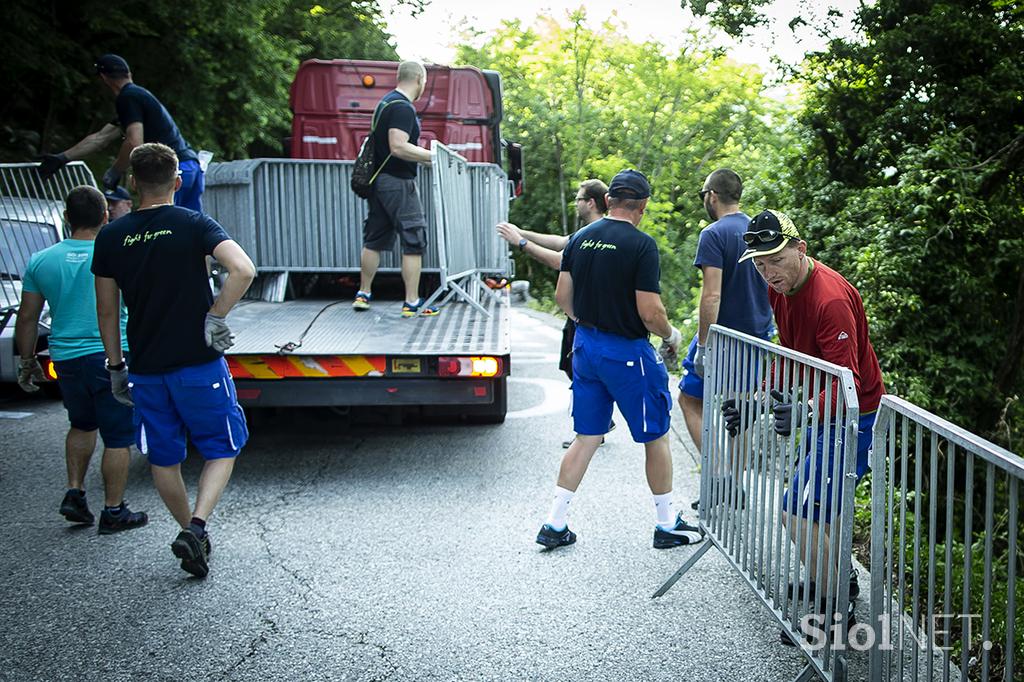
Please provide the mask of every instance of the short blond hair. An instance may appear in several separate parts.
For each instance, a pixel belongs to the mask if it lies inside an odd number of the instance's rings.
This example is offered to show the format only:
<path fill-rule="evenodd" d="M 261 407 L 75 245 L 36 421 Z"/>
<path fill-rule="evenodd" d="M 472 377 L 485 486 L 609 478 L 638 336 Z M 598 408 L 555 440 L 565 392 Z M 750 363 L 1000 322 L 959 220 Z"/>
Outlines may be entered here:
<path fill-rule="evenodd" d="M 413 60 L 401 62 L 398 67 L 397 74 L 397 83 L 414 82 L 419 82 L 421 76 L 425 82 L 426 75 L 426 71 L 425 67 L 421 62 Z"/>

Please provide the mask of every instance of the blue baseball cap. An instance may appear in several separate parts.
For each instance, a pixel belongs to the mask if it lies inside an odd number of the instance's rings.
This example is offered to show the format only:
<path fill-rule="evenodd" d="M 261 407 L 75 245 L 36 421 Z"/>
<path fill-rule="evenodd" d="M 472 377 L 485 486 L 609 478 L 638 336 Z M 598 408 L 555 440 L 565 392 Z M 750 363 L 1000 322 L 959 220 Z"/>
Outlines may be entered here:
<path fill-rule="evenodd" d="M 113 190 L 108 190 L 104 192 L 104 197 L 109 201 L 131 201 L 132 197 L 124 187 L 118 186 Z"/>
<path fill-rule="evenodd" d="M 616 174 L 607 190 L 610 197 L 628 199 L 644 199 L 651 196 L 651 188 L 645 174 L 633 169 L 625 169 Z"/>
<path fill-rule="evenodd" d="M 104 54 L 96 59 L 94 66 L 97 74 L 118 75 L 125 75 L 131 72 L 128 63 L 120 56 L 113 54 Z"/>

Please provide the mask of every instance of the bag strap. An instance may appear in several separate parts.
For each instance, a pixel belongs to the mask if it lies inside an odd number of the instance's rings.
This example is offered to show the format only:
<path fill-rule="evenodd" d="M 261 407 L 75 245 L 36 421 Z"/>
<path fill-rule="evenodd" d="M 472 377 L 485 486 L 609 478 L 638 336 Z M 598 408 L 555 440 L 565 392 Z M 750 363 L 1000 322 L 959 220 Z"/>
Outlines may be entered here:
<path fill-rule="evenodd" d="M 380 108 L 379 113 L 375 111 L 375 118 L 372 118 L 371 125 L 371 141 L 380 118 L 387 106 L 400 100 L 394 99 L 384 103 L 383 107 Z M 371 185 L 391 157 L 390 151 L 378 168 L 367 183 Z"/>

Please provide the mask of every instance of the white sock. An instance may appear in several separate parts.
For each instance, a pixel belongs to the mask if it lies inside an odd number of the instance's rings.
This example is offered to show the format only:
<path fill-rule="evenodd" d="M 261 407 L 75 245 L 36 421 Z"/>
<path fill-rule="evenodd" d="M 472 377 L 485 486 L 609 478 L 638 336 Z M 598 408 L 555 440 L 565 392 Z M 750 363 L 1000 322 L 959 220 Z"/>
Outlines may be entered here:
<path fill-rule="evenodd" d="M 676 516 L 672 499 L 672 491 L 664 494 L 652 496 L 654 501 L 656 513 L 656 523 L 664 529 L 670 529 L 674 526 Z"/>
<path fill-rule="evenodd" d="M 575 492 L 556 486 L 554 499 L 546 523 L 555 530 L 564 530 L 567 525 L 567 517 L 569 505 Z"/>

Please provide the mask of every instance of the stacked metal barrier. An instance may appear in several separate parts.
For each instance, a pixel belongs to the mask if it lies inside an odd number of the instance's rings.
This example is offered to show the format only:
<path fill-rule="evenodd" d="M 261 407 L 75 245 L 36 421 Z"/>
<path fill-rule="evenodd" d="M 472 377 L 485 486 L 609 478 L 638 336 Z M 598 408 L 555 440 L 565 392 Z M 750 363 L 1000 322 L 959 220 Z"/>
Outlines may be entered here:
<path fill-rule="evenodd" d="M 30 255 L 55 243 L 57 239 L 69 236 L 63 221 L 64 200 L 73 187 L 81 185 L 97 186 L 92 173 L 83 162 L 73 162 L 63 167 L 51 178 L 44 182 L 38 175 L 38 163 L 0 164 L 0 214 L 3 223 L 0 227 L 0 309 L 15 308 L 20 302 L 20 280 Z M 52 234 L 50 225 L 57 226 L 62 234 Z"/>
<path fill-rule="evenodd" d="M 1024 648 L 1023 634 L 1015 629 L 1018 590 L 1024 592 L 1017 569 L 1021 528 L 1019 515 L 1024 478 L 1024 459 L 895 396 L 884 395 L 875 426 L 872 459 L 871 616 L 873 640 L 870 652 L 871 680 L 937 679 L 934 668 L 941 668 L 941 680 L 950 680 L 953 665 L 964 679 L 1021 680 L 1015 655 Z M 994 529 L 998 525 L 1008 530 L 1009 543 L 998 551 L 1007 561 L 995 562 Z M 982 593 L 973 592 L 969 576 L 983 570 Z M 993 627 L 995 613 L 1000 615 L 1006 632 L 996 638 Z M 975 493 L 984 490 L 982 508 L 975 508 Z M 998 653 L 1003 672 L 994 670 L 994 652 Z M 996 508 L 997 490 L 1007 495 Z"/>
<path fill-rule="evenodd" d="M 707 341 L 699 525 L 707 533 L 707 541 L 653 596 L 662 596 L 710 547 L 717 547 L 804 653 L 808 664 L 798 679 L 809 679 L 814 673 L 829 681 L 846 679 L 845 652 L 833 643 L 846 641 L 855 474 L 858 433 L 859 407 L 851 370 L 713 324 Z M 832 492 L 822 502 L 833 510 L 831 525 L 802 523 L 796 515 L 784 521 L 784 499 L 789 508 L 801 512 L 805 485 L 822 475 L 842 485 L 822 486 Z M 792 400 L 794 421 L 807 403 L 816 405 L 806 426 L 794 427 L 790 437 L 779 437 L 772 428 L 773 388 Z M 727 400 L 735 401 L 743 428 L 734 438 L 728 434 L 721 409 Z M 807 457 L 808 445 L 836 455 L 832 457 Z"/>

